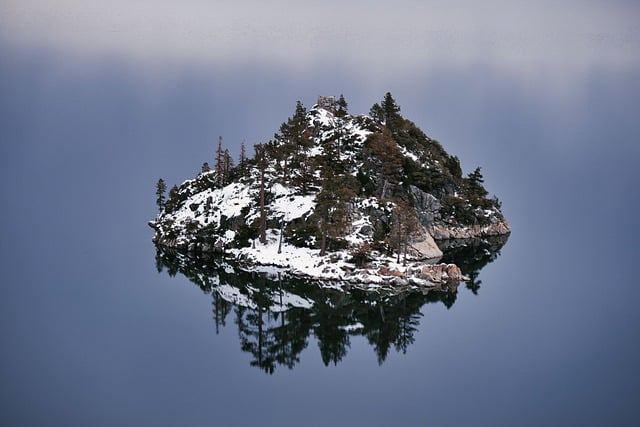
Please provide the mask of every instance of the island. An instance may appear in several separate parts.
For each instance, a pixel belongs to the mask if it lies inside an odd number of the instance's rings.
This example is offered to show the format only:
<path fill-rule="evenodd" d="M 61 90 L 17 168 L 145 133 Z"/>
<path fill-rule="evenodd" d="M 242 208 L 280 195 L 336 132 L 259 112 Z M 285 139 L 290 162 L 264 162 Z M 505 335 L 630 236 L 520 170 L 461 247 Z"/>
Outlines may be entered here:
<path fill-rule="evenodd" d="M 205 161 L 198 176 L 168 190 L 165 181 L 159 178 L 156 188 L 158 215 L 148 224 L 155 230 L 153 241 L 157 246 L 200 255 L 221 256 L 243 271 L 264 271 L 319 280 L 334 286 L 354 285 L 366 289 L 431 287 L 452 281 L 465 281 L 470 279 L 456 264 L 439 262 L 443 255 L 441 248 L 463 246 L 467 240 L 509 235 L 510 228 L 497 197 L 488 197 L 480 166 L 464 176 L 459 158 L 448 154 L 439 142 L 429 137 L 412 122 L 401 115 L 400 108 L 389 92 L 380 102 L 373 105 L 368 115 L 351 115 L 345 97 L 321 97 L 308 111 L 299 100 L 292 116 L 285 121 L 270 141 L 254 145 L 251 158 L 242 143 L 237 164 L 219 138 L 212 167 Z"/>

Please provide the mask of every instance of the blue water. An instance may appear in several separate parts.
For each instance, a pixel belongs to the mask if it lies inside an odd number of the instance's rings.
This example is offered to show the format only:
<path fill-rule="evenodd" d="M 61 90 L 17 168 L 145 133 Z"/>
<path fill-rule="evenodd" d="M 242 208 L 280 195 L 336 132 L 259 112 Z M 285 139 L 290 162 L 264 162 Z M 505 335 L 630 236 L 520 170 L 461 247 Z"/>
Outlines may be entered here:
<path fill-rule="evenodd" d="M 393 82 L 375 94 L 346 74 L 333 83 L 321 71 L 290 82 L 268 69 L 212 76 L 195 69 L 172 75 L 153 89 L 143 75 L 118 64 L 71 66 L 53 57 L 5 52 L 0 67 L 0 97 L 1 283 L 0 424 L 5 425 L 382 425 L 638 425 L 640 397 L 640 329 L 637 213 L 640 206 L 637 172 L 640 132 L 639 70 L 595 70 L 577 94 L 522 88 L 491 70 L 443 70 L 428 81 Z M 310 333 L 292 368 L 278 365 L 271 375 L 251 364 L 254 355 L 242 349 L 233 309 L 223 325 L 215 325 L 213 297 L 181 274 L 158 273 L 148 220 L 154 216 L 154 182 L 161 176 L 172 185 L 195 175 L 203 161 L 211 160 L 219 133 L 236 153 L 242 139 L 269 138 L 294 107 L 296 98 L 310 106 L 318 93 L 344 93 L 352 112 L 365 112 L 390 89 L 406 115 L 461 159 L 465 173 L 481 164 L 489 192 L 498 195 L 514 232 L 496 260 L 480 270 L 477 293 L 461 284 L 450 307 L 440 301 L 419 304 L 413 341 L 403 352 L 392 345 L 383 362 L 366 336 L 351 333 L 344 358 L 325 365 L 316 335 Z"/>

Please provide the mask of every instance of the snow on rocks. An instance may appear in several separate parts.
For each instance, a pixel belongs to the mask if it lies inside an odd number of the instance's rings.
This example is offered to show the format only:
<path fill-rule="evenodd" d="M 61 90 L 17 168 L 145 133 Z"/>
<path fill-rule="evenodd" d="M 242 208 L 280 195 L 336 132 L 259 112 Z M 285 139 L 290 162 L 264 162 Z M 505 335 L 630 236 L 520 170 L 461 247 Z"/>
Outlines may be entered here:
<path fill-rule="evenodd" d="M 351 255 L 346 251 L 337 251 L 321 257 L 318 249 L 301 248 L 285 243 L 280 244 L 279 234 L 278 230 L 270 230 L 268 242 L 264 245 L 258 242 L 252 247 L 228 250 L 231 254 L 251 271 L 254 265 L 263 265 L 277 267 L 294 276 L 305 277 L 320 280 L 354 284 L 377 285 L 411 284 L 423 286 L 434 286 L 441 283 L 451 281 L 466 281 L 470 279 L 463 275 L 459 268 L 453 264 L 426 264 L 421 261 L 411 260 L 398 263 L 394 258 L 379 255 L 369 264 L 359 268 L 349 262 Z"/>

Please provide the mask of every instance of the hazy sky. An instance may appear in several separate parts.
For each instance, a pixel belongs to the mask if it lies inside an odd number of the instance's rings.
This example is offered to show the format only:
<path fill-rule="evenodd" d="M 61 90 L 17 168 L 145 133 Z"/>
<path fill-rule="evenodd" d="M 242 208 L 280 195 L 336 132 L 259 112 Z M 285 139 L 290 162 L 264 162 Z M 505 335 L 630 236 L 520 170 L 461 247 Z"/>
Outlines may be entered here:
<path fill-rule="evenodd" d="M 0 5 L 0 38 L 11 46 L 19 48 L 35 47 L 71 54 L 85 59 L 115 56 L 141 64 L 175 65 L 200 63 L 220 65 L 258 59 L 299 71 L 324 63 L 338 63 L 361 70 L 373 68 L 378 75 L 409 73 L 416 69 L 427 70 L 436 65 L 470 66 L 486 63 L 497 64 L 513 73 L 544 78 L 558 77 L 572 81 L 582 73 L 594 67 L 622 67 L 638 64 L 640 59 L 639 8 L 636 2 L 606 1 L 535 1 L 476 0 L 419 1 L 403 0 L 391 2 L 356 1 L 249 1 L 245 0 L 221 1 L 113 0 L 109 1 L 63 0 L 1 0 Z"/>

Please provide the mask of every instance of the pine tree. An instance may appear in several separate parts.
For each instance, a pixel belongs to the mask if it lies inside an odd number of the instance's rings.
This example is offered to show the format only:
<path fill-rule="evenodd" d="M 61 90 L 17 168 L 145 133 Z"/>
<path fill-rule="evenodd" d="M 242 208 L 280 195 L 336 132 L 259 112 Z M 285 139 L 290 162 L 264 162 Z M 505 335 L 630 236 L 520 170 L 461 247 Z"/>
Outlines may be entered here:
<path fill-rule="evenodd" d="M 356 195 L 345 175 L 337 175 L 329 164 L 324 164 L 322 170 L 322 188 L 316 197 L 316 207 L 314 211 L 314 215 L 317 219 L 318 227 L 320 234 L 320 255 L 325 256 L 327 249 L 327 241 L 338 239 L 343 236 L 349 225 L 350 203 Z"/>
<path fill-rule="evenodd" d="M 370 139 L 366 148 L 369 160 L 368 161 L 373 163 L 370 168 L 381 172 L 383 180 L 393 184 L 399 184 L 403 177 L 403 157 L 392 135 L 388 129 L 384 129 L 381 133 L 374 134 Z M 385 197 L 384 193 L 380 196 Z"/>
<path fill-rule="evenodd" d="M 161 178 L 157 181 L 156 188 L 156 197 L 157 195 L 156 203 L 159 209 L 159 212 L 163 210 L 165 206 L 165 199 L 166 185 L 165 181 Z"/>
<path fill-rule="evenodd" d="M 239 165 L 242 169 L 245 165 L 245 163 L 247 159 L 246 156 L 246 152 L 245 143 L 244 140 L 241 144 L 240 150 Z"/>
<path fill-rule="evenodd" d="M 306 109 L 301 102 L 302 101 L 297 100 L 294 115 L 292 119 L 293 119 L 294 125 L 298 128 L 295 130 L 300 130 L 300 126 L 304 125 L 304 123 L 306 116 Z"/>
<path fill-rule="evenodd" d="M 446 161 L 445 165 L 449 170 L 449 171 L 453 177 L 458 179 L 462 177 L 462 171 L 459 158 L 458 157 L 454 155 L 455 156 L 449 156 Z"/>
<path fill-rule="evenodd" d="M 348 111 L 348 105 L 343 95 L 341 94 L 337 102 L 337 105 L 336 116 L 340 117 L 344 117 L 347 115 Z"/>
<path fill-rule="evenodd" d="M 178 202 L 178 194 L 179 190 L 176 184 L 170 190 L 168 194 L 168 198 L 164 204 L 164 208 L 165 212 L 173 212 L 177 206 Z"/>
<path fill-rule="evenodd" d="M 467 180 L 467 185 L 471 196 L 480 197 L 480 198 L 485 197 L 488 193 L 482 184 L 484 183 L 484 179 L 481 171 L 481 167 L 477 167 L 473 172 L 468 175 Z"/>
<path fill-rule="evenodd" d="M 223 183 L 228 184 L 231 179 L 231 174 L 233 167 L 233 160 L 228 150 L 229 149 L 225 149 L 223 153 L 223 160 L 222 171 Z"/>
<path fill-rule="evenodd" d="M 267 165 L 267 161 L 266 150 L 264 144 L 256 144 L 254 147 L 255 157 L 260 173 L 260 212 L 259 227 L 260 241 L 262 244 L 266 244 L 266 222 L 265 199 L 265 173 Z"/>
<path fill-rule="evenodd" d="M 216 156 L 215 161 L 216 159 L 215 169 L 216 173 L 221 177 L 223 173 L 222 174 L 223 168 L 223 158 L 224 152 L 222 148 L 222 136 L 219 136 L 218 145 L 216 151 Z"/>
<path fill-rule="evenodd" d="M 376 103 L 371 107 L 369 114 L 373 120 L 380 124 L 384 122 L 384 111 L 380 104 Z"/>
<path fill-rule="evenodd" d="M 391 228 L 389 238 L 390 245 L 396 250 L 398 264 L 402 253 L 406 263 L 407 249 L 410 244 L 412 236 L 416 231 L 419 225 L 419 222 L 411 205 L 404 199 L 396 199 L 392 215 Z"/>
<path fill-rule="evenodd" d="M 294 136 L 293 121 L 290 117 L 287 122 L 283 122 L 280 127 L 279 133 L 274 135 L 274 138 L 279 147 L 274 156 L 277 165 L 279 166 L 282 160 L 282 178 L 284 182 L 288 179 L 289 167 L 288 163 L 290 155 L 291 155 L 294 149 Z"/>
<path fill-rule="evenodd" d="M 387 127 L 394 133 L 398 130 L 400 123 L 401 116 L 400 115 L 400 107 L 397 105 L 390 92 L 387 92 L 382 102 L 381 106 L 384 116 L 384 120 L 386 128 Z"/>

